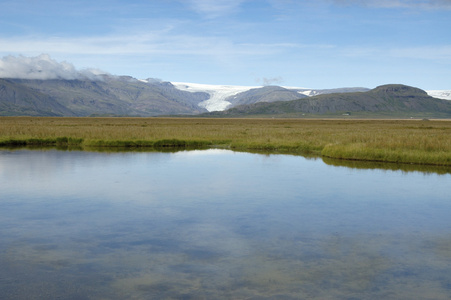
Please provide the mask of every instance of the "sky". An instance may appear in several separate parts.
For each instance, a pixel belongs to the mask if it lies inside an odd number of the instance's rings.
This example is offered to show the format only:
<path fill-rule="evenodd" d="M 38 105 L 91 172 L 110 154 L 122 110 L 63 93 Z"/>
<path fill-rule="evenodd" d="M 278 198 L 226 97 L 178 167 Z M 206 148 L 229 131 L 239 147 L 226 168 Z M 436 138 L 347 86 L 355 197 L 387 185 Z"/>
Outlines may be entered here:
<path fill-rule="evenodd" d="M 362 87 L 373 88 L 381 84 L 398 83 L 419 87 L 426 90 L 451 89 L 451 0 L 98 0 L 94 1 L 32 0 L 0 0 L 0 72 L 17 74 L 26 69 L 19 61 L 30 62 L 45 58 L 48 65 L 60 64 L 67 70 L 97 69 L 115 75 L 128 75 L 139 79 L 156 78 L 166 81 L 250 86 L 263 85 L 276 85 L 313 88 Z"/>

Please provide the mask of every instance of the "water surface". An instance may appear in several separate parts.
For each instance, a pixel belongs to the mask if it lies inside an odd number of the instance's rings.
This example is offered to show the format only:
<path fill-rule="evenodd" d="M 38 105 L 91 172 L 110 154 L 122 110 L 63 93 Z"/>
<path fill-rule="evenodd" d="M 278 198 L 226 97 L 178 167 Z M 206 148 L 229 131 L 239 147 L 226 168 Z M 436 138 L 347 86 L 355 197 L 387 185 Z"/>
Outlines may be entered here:
<path fill-rule="evenodd" d="M 238 153 L 225 150 L 188 151 L 173 153 L 106 153 L 47 150 L 0 150 L 0 295 L 6 299 L 326 299 L 450 299 L 451 292 L 451 175 L 376 169 L 360 169 L 328 165 L 319 159 L 308 159 L 299 156 Z"/>

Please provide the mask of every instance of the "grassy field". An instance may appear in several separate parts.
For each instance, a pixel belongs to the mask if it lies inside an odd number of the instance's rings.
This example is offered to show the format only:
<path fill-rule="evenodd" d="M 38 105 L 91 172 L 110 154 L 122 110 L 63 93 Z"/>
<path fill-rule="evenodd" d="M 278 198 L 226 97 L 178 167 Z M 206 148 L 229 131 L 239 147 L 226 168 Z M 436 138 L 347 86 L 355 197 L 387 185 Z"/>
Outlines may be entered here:
<path fill-rule="evenodd" d="M 451 166 L 451 120 L 365 120 L 327 119 L 323 120 L 307 119 L 243 119 L 171 118 L 52 118 L 30 117 L 0 117 L 0 146 L 31 145 L 45 145 L 89 147 L 150 147 L 154 148 L 171 147 L 220 147 L 249 151 L 260 150 L 297 153 L 310 153 L 326 157 L 355 160 L 439 165 Z"/>

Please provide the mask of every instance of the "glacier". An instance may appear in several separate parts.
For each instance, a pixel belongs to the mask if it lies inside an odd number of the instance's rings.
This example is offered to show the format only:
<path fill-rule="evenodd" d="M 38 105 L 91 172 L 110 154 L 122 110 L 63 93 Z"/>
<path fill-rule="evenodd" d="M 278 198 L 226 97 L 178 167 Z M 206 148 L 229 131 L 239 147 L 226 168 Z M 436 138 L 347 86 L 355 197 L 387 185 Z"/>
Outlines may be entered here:
<path fill-rule="evenodd" d="M 247 91 L 254 88 L 258 88 L 262 86 L 244 86 L 222 85 L 199 84 L 195 83 L 171 82 L 177 89 L 190 92 L 204 92 L 209 94 L 210 98 L 206 100 L 199 103 L 199 106 L 206 109 L 210 112 L 215 111 L 222 111 L 227 109 L 231 104 L 230 102 L 226 100 L 226 99 L 239 93 Z"/>
<path fill-rule="evenodd" d="M 451 100 L 451 90 L 430 90 L 426 91 L 428 95 L 433 97 L 436 98 L 447 100 Z"/>

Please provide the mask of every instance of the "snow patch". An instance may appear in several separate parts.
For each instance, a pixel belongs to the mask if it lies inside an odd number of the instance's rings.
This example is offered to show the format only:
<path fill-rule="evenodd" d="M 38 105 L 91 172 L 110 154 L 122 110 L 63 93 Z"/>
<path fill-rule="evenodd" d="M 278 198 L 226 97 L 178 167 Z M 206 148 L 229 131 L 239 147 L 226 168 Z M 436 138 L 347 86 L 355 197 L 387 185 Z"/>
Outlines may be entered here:
<path fill-rule="evenodd" d="M 312 96 L 318 95 L 319 93 L 318 91 L 312 90 L 306 90 L 304 91 L 298 91 L 299 94 L 303 94 L 303 95 L 311 97 Z"/>
<path fill-rule="evenodd" d="M 221 85 L 198 84 L 196 83 L 171 82 L 177 89 L 190 92 L 204 92 L 209 94 L 210 98 L 206 100 L 199 103 L 199 107 L 202 107 L 206 109 L 210 112 L 215 111 L 223 111 L 232 104 L 226 100 L 227 98 L 249 90 L 254 88 L 258 88 L 262 86 L 243 86 Z"/>
<path fill-rule="evenodd" d="M 451 100 L 451 90 L 428 90 L 430 91 L 426 91 L 428 95 L 433 97 L 436 98 L 447 100 Z"/>

